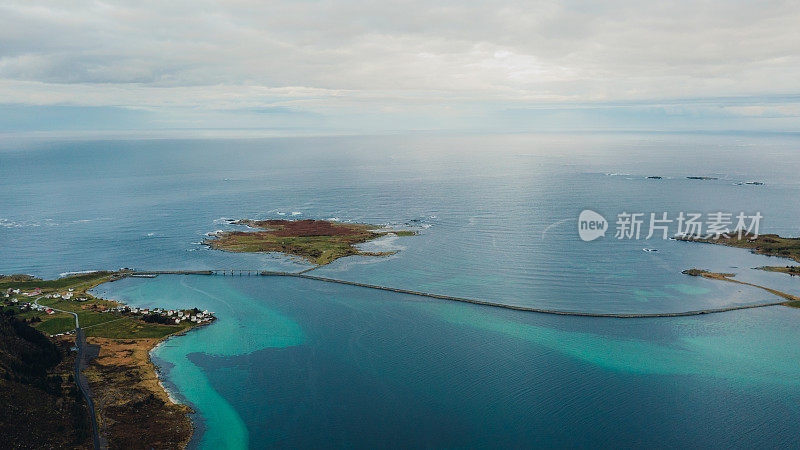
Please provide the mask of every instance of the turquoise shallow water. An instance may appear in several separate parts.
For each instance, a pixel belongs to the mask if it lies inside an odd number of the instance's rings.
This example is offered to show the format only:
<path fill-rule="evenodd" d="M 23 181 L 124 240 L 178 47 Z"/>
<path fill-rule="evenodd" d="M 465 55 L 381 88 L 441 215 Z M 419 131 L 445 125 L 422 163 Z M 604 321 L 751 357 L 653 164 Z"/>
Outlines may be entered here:
<path fill-rule="evenodd" d="M 203 419 L 198 445 L 205 448 L 352 446 L 363 448 L 382 446 L 486 447 L 532 445 L 685 446 L 797 446 L 800 442 L 791 430 L 800 410 L 797 371 L 800 348 L 779 343 L 800 331 L 800 310 L 774 308 L 694 318 L 631 320 L 541 316 L 345 287 L 321 285 L 310 281 L 252 277 L 228 278 L 162 276 L 155 280 L 127 280 L 108 285 L 108 295 L 149 306 L 158 295 L 216 310 L 218 323 L 171 340 L 152 352 L 172 389 L 195 407 Z"/>
<path fill-rule="evenodd" d="M 303 331 L 296 322 L 265 304 L 232 289 L 215 279 L 206 277 L 162 277 L 149 283 L 133 283 L 119 282 L 112 286 L 127 285 L 123 288 L 105 291 L 106 287 L 101 288 L 106 297 L 115 298 L 148 307 L 154 307 L 167 301 L 171 305 L 188 308 L 193 307 L 212 308 L 219 317 L 224 319 L 202 329 L 164 342 L 151 353 L 154 362 L 166 371 L 171 392 L 182 400 L 191 402 L 203 421 L 205 432 L 202 436 L 203 444 L 211 448 L 246 448 L 248 443 L 248 434 L 242 419 L 232 405 L 225 401 L 210 384 L 205 373 L 188 359 L 187 355 L 198 352 L 217 357 L 226 357 L 249 353 L 266 348 L 278 348 L 301 345 L 306 340 Z"/>
<path fill-rule="evenodd" d="M 604 239 L 586 244 L 577 239 L 575 217 L 586 207 L 612 218 L 619 212 L 759 211 L 765 216 L 761 231 L 799 236 L 797 171 L 799 138 L 782 136 L 708 135 L 546 135 L 538 136 L 410 136 L 207 141 L 3 142 L 1 146 L 0 273 L 25 272 L 48 277 L 75 270 L 126 267 L 157 269 L 254 268 L 301 271 L 308 264 L 275 255 L 245 255 L 211 251 L 198 244 L 209 231 L 230 228 L 225 218 L 330 218 L 415 227 L 421 236 L 387 238 L 367 245 L 372 250 L 401 250 L 390 258 L 350 257 L 314 271 L 321 276 L 544 308 L 604 312 L 677 311 L 772 300 L 763 290 L 684 276 L 679 271 L 691 267 L 737 273 L 737 278 L 800 294 L 798 279 L 751 268 L 787 262 L 736 249 L 662 241 L 635 242 Z M 296 279 L 164 276 L 150 280 L 124 280 L 99 287 L 100 294 L 141 305 L 208 308 L 220 318 L 215 324 L 167 341 L 152 352 L 171 393 L 194 406 L 198 428 L 192 446 L 208 448 L 436 446 L 440 447 L 623 446 L 796 447 L 798 343 L 800 311 L 779 307 L 681 319 L 623 320 L 541 316 Z M 719 180 L 687 181 L 689 175 L 718 176 Z M 766 182 L 763 186 L 737 185 L 750 179 Z"/>

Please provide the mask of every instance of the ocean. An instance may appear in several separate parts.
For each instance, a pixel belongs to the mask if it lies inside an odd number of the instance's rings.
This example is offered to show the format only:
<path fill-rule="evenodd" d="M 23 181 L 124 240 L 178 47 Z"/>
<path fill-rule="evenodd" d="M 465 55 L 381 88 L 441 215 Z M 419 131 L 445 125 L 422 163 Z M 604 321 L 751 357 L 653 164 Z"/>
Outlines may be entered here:
<path fill-rule="evenodd" d="M 92 269 L 252 269 L 300 271 L 311 267 L 309 263 L 281 255 L 224 253 L 200 245 L 207 233 L 232 228 L 230 218 L 309 218 L 371 223 L 418 230 L 419 236 L 383 238 L 364 245 L 365 250 L 400 250 L 390 257 L 347 257 L 310 273 L 320 276 L 501 303 L 572 311 L 642 313 L 683 311 L 772 301 L 776 298 L 757 288 L 682 275 L 688 267 L 735 273 L 737 279 L 798 294 L 798 279 L 752 268 L 791 263 L 739 249 L 650 238 L 615 239 L 614 226 L 622 212 L 676 216 L 681 212 L 762 214 L 760 232 L 800 237 L 798 214 L 800 136 L 762 134 L 632 134 L 440 135 L 188 140 L 14 140 L 0 144 L 0 273 L 28 273 L 45 277 Z M 193 406 L 196 429 L 192 448 L 351 447 L 528 447 L 535 446 L 666 447 L 798 447 L 800 440 L 793 426 L 799 417 L 800 309 L 773 307 L 681 318 L 613 319 L 540 315 L 306 280 L 268 277 L 160 276 L 154 279 L 127 279 L 99 286 L 97 294 L 139 306 L 196 307 L 216 312 L 218 322 L 162 343 L 151 353 L 172 396 Z M 598 212 L 610 222 L 606 236 L 588 243 L 578 237 L 577 216 L 586 209 Z"/>

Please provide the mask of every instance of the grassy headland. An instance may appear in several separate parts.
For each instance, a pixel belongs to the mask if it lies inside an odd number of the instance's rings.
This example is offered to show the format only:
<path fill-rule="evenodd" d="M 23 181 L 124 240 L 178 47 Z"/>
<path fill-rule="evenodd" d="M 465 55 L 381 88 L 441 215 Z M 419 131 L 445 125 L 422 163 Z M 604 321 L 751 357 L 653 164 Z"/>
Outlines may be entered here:
<path fill-rule="evenodd" d="M 226 231 L 215 234 L 213 239 L 208 239 L 203 243 L 215 249 L 234 252 L 279 252 L 302 257 L 318 265 L 327 264 L 339 258 L 352 255 L 385 256 L 396 252 L 364 252 L 354 246 L 393 233 L 400 236 L 417 235 L 415 231 L 377 231 L 377 226 L 366 224 L 340 223 L 321 220 L 299 220 L 295 221 L 278 219 L 259 221 L 244 219 L 232 223 L 239 225 L 246 225 L 259 231 Z"/>
<path fill-rule="evenodd" d="M 756 269 L 775 272 L 785 273 L 794 276 L 800 275 L 800 266 L 763 266 Z"/>
<path fill-rule="evenodd" d="M 748 249 L 753 253 L 792 259 L 800 263 L 800 238 L 788 238 L 773 234 L 755 235 L 751 233 L 745 233 L 731 232 L 728 237 L 722 235 L 717 239 L 688 236 L 676 237 L 678 241 L 707 243 Z M 800 308 L 800 298 L 785 293 L 761 286 L 729 279 L 734 274 L 720 274 L 697 269 L 691 269 L 683 272 L 683 273 L 695 276 L 701 276 L 711 279 L 721 280 L 754 286 L 762 289 L 789 300 L 785 305 Z M 792 275 L 800 275 L 800 266 L 764 266 L 757 269 L 785 273 Z"/>
<path fill-rule="evenodd" d="M 756 236 L 749 233 L 742 233 L 741 238 L 734 232 L 727 237 L 721 236 L 717 239 L 692 236 L 686 236 L 676 237 L 676 239 L 682 241 L 707 243 L 749 249 L 754 253 L 770 256 L 775 256 L 789 258 L 794 260 L 800 263 L 800 238 L 787 238 L 779 236 L 775 234 L 765 234 Z"/>
<path fill-rule="evenodd" d="M 82 274 L 77 274 L 47 281 L 28 275 L 0 275 L 0 290 L 13 289 L 26 289 L 39 288 L 43 290 L 53 290 L 72 287 L 73 288 L 79 285 L 95 283 L 85 289 L 89 289 L 103 282 L 110 280 L 116 273 L 108 271 L 98 271 Z"/>
<path fill-rule="evenodd" d="M 737 232 L 733 232 L 727 237 L 721 236 L 717 239 L 688 236 L 675 237 L 678 241 L 708 243 L 733 247 L 750 249 L 752 253 L 787 258 L 800 262 L 800 238 L 788 238 L 773 234 L 756 235 L 749 233 L 742 233 L 740 238 Z M 761 270 L 785 273 L 793 276 L 800 275 L 800 266 L 765 266 L 757 268 Z"/>

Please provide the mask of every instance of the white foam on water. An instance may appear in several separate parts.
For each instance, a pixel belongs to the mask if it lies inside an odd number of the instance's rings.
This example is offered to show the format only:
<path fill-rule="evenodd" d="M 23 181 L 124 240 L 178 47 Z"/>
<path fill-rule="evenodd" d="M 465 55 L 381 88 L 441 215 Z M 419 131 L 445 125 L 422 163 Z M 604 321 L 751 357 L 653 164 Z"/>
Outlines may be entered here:
<path fill-rule="evenodd" d="M 92 273 L 99 272 L 99 270 L 86 270 L 82 271 L 76 271 L 60 273 L 58 277 L 63 277 L 71 275 L 86 274 Z"/>

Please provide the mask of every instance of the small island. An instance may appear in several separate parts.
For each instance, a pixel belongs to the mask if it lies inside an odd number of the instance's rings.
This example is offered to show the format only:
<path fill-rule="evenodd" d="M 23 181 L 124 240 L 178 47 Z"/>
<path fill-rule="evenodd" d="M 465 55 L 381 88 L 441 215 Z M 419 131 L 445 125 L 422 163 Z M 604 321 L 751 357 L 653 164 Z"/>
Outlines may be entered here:
<path fill-rule="evenodd" d="M 237 225 L 245 225 L 259 231 L 223 231 L 212 234 L 212 239 L 207 239 L 202 243 L 214 249 L 233 252 L 277 252 L 298 256 L 318 265 L 325 265 L 339 258 L 353 255 L 376 256 L 387 256 L 397 252 L 367 252 L 359 249 L 355 246 L 390 234 L 401 236 L 415 236 L 418 232 L 407 230 L 397 231 L 381 230 L 380 226 L 357 223 L 342 223 L 323 220 L 285 220 L 281 219 L 259 220 L 242 219 L 230 223 Z"/>

